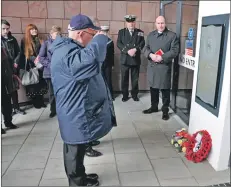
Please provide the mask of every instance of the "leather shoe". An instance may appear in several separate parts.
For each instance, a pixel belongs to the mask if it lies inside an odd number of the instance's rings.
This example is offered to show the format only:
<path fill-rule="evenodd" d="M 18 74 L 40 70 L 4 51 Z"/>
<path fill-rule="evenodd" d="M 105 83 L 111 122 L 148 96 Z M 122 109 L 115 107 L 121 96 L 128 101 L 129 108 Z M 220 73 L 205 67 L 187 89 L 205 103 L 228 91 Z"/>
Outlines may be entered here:
<path fill-rule="evenodd" d="M 97 174 L 95 173 L 90 173 L 92 174 L 88 174 L 87 173 L 86 178 L 94 180 L 97 180 L 99 178 Z"/>
<path fill-rule="evenodd" d="M 17 129 L 19 127 L 17 126 L 12 123 L 4 126 L 8 127 L 6 128 L 9 129 Z"/>
<path fill-rule="evenodd" d="M 89 145 L 92 146 L 96 146 L 100 144 L 100 141 L 95 140 L 95 141 L 90 142 Z"/>
<path fill-rule="evenodd" d="M 129 98 L 127 97 L 123 97 L 122 100 L 122 102 L 125 102 L 129 100 Z"/>
<path fill-rule="evenodd" d="M 91 146 L 90 146 L 86 148 L 86 153 L 85 151 L 86 156 L 93 157 L 97 157 L 102 155 L 102 153 L 95 150 L 93 150 Z"/>
<path fill-rule="evenodd" d="M 99 181 L 97 180 L 91 179 L 87 177 L 84 177 L 82 180 L 80 185 L 78 186 L 99 186 Z"/>
<path fill-rule="evenodd" d="M 1 134 L 6 134 L 6 131 L 3 129 L 1 129 Z"/>
<path fill-rule="evenodd" d="M 164 120 L 168 120 L 169 118 L 169 114 L 167 113 L 163 113 L 162 118 Z"/>
<path fill-rule="evenodd" d="M 139 99 L 136 95 L 135 97 L 133 97 L 134 102 L 135 101 L 139 101 Z"/>
<path fill-rule="evenodd" d="M 158 108 L 154 108 L 150 107 L 149 109 L 143 111 L 144 114 L 149 114 L 158 112 Z"/>
<path fill-rule="evenodd" d="M 56 112 L 51 112 L 49 116 L 51 118 L 55 117 L 56 116 Z"/>

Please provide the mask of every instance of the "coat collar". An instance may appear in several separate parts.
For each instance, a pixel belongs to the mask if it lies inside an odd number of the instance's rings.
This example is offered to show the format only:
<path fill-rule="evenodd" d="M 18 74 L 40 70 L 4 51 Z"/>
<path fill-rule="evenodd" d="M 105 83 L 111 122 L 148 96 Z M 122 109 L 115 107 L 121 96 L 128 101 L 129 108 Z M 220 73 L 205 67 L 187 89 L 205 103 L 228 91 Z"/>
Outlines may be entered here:
<path fill-rule="evenodd" d="M 162 34 L 166 36 L 168 32 L 169 31 L 167 27 L 166 27 Z M 153 34 L 158 36 L 158 30 L 155 30 Z"/>

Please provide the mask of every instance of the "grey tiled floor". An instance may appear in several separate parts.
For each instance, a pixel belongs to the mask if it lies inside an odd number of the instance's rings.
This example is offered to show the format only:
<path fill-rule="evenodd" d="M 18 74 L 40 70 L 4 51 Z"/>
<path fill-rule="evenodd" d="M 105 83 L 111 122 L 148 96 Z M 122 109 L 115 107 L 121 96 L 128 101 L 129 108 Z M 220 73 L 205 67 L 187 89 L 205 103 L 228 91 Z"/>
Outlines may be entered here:
<path fill-rule="evenodd" d="M 230 182 L 230 170 L 218 172 L 214 171 L 207 161 L 197 164 L 192 163 L 186 160 L 182 154 L 178 154 L 172 147 L 169 142 L 171 136 L 174 131 L 182 127 L 181 123 L 173 113 L 170 120 L 166 122 L 161 120 L 161 112 L 149 115 L 143 115 L 142 110 L 148 107 L 150 102 L 149 94 L 144 94 L 140 96 L 141 102 L 135 102 L 131 99 L 126 103 L 121 103 L 121 96 L 117 97 L 115 103 L 115 107 L 118 123 L 118 127 L 114 128 L 108 135 L 101 140 L 101 144 L 95 148 L 103 153 L 103 156 L 96 158 L 85 157 L 85 164 L 87 173 L 95 172 L 99 174 L 100 178 L 100 184 L 103 186 L 201 186 Z M 21 128 L 15 130 L 7 131 L 7 134 L 2 136 L 2 186 L 66 186 L 68 185 L 64 169 L 62 155 L 62 142 L 58 127 L 57 118 L 49 119 L 49 106 L 45 109 L 27 109 L 27 115 L 23 116 L 19 115 L 15 116 L 13 122 Z"/>

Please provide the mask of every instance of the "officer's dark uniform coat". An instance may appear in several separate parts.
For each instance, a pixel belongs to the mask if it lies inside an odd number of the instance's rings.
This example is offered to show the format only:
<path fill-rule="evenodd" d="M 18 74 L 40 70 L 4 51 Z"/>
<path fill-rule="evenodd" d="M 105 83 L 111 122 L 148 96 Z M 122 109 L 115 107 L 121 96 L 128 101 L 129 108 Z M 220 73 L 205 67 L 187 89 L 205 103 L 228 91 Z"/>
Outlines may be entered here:
<path fill-rule="evenodd" d="M 128 88 L 129 72 L 129 68 L 131 68 L 132 85 L 133 91 L 132 89 L 132 94 L 133 96 L 137 96 L 138 92 L 138 88 L 139 70 L 141 62 L 141 52 L 145 44 L 144 35 L 143 31 L 139 29 L 135 28 L 133 33 L 132 36 L 127 28 L 125 28 L 118 31 L 117 47 L 120 49 L 121 53 L 120 59 L 121 63 L 122 83 L 122 87 L 123 95 L 126 97 L 128 93 L 126 93 Z M 131 48 L 135 48 L 137 49 L 136 53 L 134 57 L 132 57 L 127 53 Z"/>
<path fill-rule="evenodd" d="M 170 31 L 166 28 L 163 33 L 159 34 L 157 30 L 154 31 L 150 33 L 147 37 L 146 45 L 144 48 L 144 56 L 149 59 L 149 61 L 147 69 L 147 76 L 150 87 L 160 89 L 170 89 L 171 87 L 171 72 L 172 60 L 178 55 L 179 51 L 179 40 L 178 40 L 176 35 L 174 32 Z M 162 63 L 156 63 L 152 61 L 149 57 L 150 53 L 154 53 L 158 51 L 161 48 L 164 53 L 162 56 L 163 60 Z"/>

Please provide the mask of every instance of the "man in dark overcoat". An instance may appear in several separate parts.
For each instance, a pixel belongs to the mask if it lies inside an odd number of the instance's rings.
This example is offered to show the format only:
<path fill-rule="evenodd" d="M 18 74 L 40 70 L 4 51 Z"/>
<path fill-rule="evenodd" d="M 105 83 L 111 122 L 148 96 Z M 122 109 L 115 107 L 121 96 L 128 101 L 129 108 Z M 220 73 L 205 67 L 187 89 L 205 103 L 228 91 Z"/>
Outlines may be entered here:
<path fill-rule="evenodd" d="M 101 31 L 103 31 L 107 34 L 108 38 L 107 49 L 106 57 L 102 65 L 101 71 L 102 69 L 102 75 L 106 82 L 108 86 L 113 100 L 114 100 L 113 92 L 112 79 L 112 70 L 114 67 L 114 43 L 112 39 L 108 36 L 109 28 L 109 26 L 101 26 Z"/>
<path fill-rule="evenodd" d="M 139 101 L 138 95 L 139 89 L 138 85 L 139 75 L 141 61 L 140 54 L 141 56 L 141 51 L 143 48 L 145 44 L 144 36 L 144 32 L 141 30 L 135 27 L 136 16 L 132 15 L 127 15 L 125 16 L 126 24 L 127 28 L 122 29 L 118 31 L 117 47 L 120 49 L 121 53 L 120 59 L 121 63 L 121 88 L 123 96 L 122 101 L 125 102 L 129 99 L 129 94 L 128 90 L 129 84 L 129 69 L 131 72 L 131 81 L 132 87 L 131 94 L 134 101 Z"/>
<path fill-rule="evenodd" d="M 179 41 L 176 34 L 166 28 L 165 19 L 163 16 L 159 16 L 156 20 L 156 26 L 157 30 L 151 32 L 147 37 L 146 45 L 144 48 L 144 55 L 149 61 L 147 69 L 147 74 L 148 82 L 150 86 L 151 98 L 151 107 L 148 109 L 143 111 L 144 114 L 149 114 L 154 112 L 158 112 L 159 94 L 160 89 L 162 93 L 162 100 L 163 104 L 162 109 L 163 114 L 162 119 L 167 121 L 169 118 L 169 113 L 168 115 L 169 109 L 170 99 L 171 77 L 171 72 L 172 60 L 178 55 L 179 51 Z"/>

